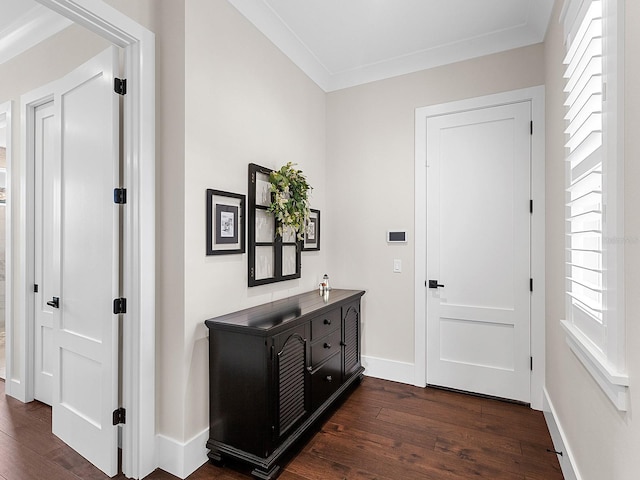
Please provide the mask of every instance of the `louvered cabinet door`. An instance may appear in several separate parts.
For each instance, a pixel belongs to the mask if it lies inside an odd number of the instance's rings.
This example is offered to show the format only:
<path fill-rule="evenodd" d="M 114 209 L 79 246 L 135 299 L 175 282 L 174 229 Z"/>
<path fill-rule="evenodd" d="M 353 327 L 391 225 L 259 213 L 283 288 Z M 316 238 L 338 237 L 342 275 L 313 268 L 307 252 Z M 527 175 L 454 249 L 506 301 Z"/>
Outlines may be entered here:
<path fill-rule="evenodd" d="M 343 351 L 343 381 L 345 381 L 359 369 L 361 364 L 360 349 L 360 302 L 354 302 L 342 308 L 342 333 L 343 337 L 342 341 Z"/>
<path fill-rule="evenodd" d="M 277 430 L 279 438 L 285 436 L 290 430 L 301 422 L 309 413 L 309 406 L 307 360 L 307 341 L 302 328 L 298 331 L 283 334 L 276 340 L 276 345 L 282 344 L 277 353 L 277 381 L 278 395 Z"/>

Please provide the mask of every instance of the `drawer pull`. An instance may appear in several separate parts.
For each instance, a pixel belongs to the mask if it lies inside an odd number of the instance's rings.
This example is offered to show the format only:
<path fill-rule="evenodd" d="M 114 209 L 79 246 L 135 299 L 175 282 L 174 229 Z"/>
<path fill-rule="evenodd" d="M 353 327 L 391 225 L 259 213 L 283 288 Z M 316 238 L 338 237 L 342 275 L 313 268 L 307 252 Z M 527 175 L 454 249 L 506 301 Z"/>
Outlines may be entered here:
<path fill-rule="evenodd" d="M 332 377 L 333 376 L 329 375 L 327 376 L 326 377 L 326 381 L 331 382 L 332 382 Z"/>
<path fill-rule="evenodd" d="M 331 344 L 329 343 L 324 343 L 324 347 L 325 349 L 329 349 L 331 348 Z"/>
<path fill-rule="evenodd" d="M 324 322 L 322 322 L 326 325 L 331 325 L 331 320 L 329 319 L 324 319 Z"/>

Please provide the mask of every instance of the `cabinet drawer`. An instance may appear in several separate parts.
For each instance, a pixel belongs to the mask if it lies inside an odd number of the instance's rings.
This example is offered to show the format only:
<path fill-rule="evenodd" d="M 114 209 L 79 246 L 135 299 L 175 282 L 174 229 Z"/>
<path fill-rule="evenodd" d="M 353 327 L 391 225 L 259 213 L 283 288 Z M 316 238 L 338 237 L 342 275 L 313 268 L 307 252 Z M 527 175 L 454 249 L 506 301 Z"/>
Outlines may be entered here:
<path fill-rule="evenodd" d="M 327 358 L 341 349 L 341 331 L 338 328 L 312 345 L 311 350 L 311 363 L 314 368 L 321 363 Z"/>
<path fill-rule="evenodd" d="M 323 315 L 312 319 L 311 324 L 311 335 L 312 341 L 318 340 L 334 330 L 340 329 L 341 317 L 339 308 L 330 311 Z"/>
<path fill-rule="evenodd" d="M 340 387 L 341 381 L 341 355 L 337 354 L 332 357 L 319 369 L 311 375 L 311 379 L 312 409 L 314 410 L 320 406 Z"/>

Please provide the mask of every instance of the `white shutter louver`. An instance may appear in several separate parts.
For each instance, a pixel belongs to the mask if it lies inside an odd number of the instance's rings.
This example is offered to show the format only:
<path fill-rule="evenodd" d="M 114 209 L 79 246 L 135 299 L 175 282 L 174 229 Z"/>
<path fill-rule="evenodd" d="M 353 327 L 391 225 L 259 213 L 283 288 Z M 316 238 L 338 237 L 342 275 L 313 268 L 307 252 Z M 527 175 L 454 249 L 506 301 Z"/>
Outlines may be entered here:
<path fill-rule="evenodd" d="M 593 377 L 598 385 L 619 411 L 627 411 L 629 402 L 629 379 L 625 365 L 626 329 L 624 311 L 624 247 L 627 240 L 624 228 L 624 58 L 624 3 L 617 0 L 565 0 L 560 18 L 563 24 L 566 52 L 565 60 L 566 152 L 565 172 L 566 184 L 565 224 L 566 228 L 566 320 L 562 321 L 568 346 Z"/>
<path fill-rule="evenodd" d="M 603 111 L 603 17 L 601 0 L 585 1 L 569 29 L 567 54 L 564 61 L 565 65 L 567 122 L 566 136 L 567 164 L 567 276 L 569 301 L 573 323 L 585 333 L 598 348 L 602 348 L 604 340 L 603 315 L 603 209 L 602 205 Z"/>

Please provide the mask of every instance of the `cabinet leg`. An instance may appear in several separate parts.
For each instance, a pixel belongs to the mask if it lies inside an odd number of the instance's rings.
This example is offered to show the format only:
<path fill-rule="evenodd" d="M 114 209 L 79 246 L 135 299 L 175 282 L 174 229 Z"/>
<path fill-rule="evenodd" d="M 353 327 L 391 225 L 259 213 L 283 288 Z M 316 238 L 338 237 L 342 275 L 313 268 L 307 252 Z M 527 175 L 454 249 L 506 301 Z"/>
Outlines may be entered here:
<path fill-rule="evenodd" d="M 279 474 L 280 467 L 278 465 L 274 465 L 271 469 L 266 470 L 262 468 L 258 467 L 254 469 L 251 473 L 251 475 L 258 479 L 263 480 L 272 480 L 276 478 Z"/>

